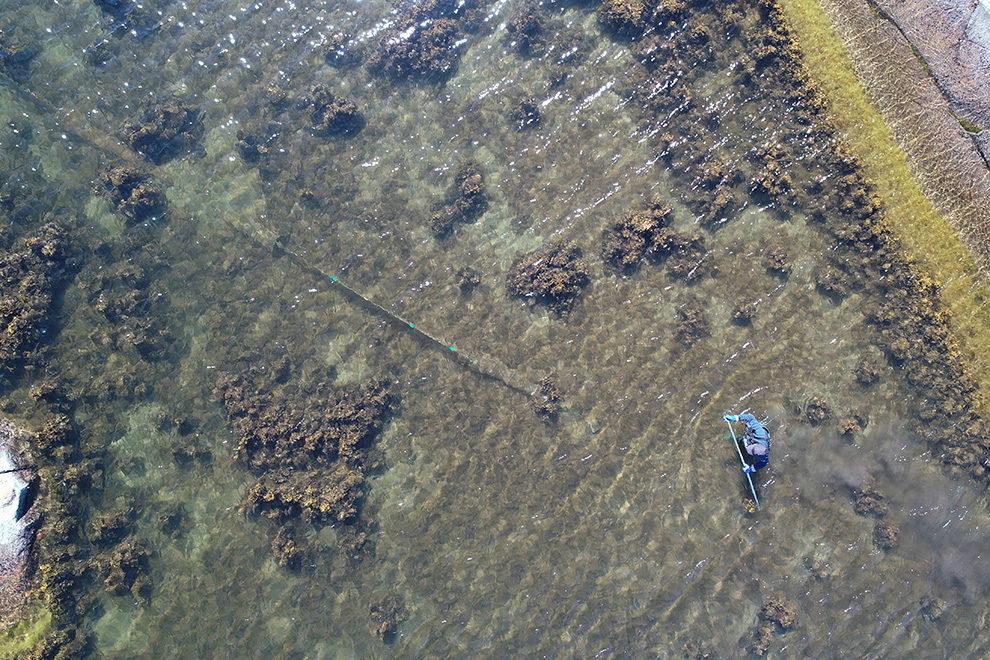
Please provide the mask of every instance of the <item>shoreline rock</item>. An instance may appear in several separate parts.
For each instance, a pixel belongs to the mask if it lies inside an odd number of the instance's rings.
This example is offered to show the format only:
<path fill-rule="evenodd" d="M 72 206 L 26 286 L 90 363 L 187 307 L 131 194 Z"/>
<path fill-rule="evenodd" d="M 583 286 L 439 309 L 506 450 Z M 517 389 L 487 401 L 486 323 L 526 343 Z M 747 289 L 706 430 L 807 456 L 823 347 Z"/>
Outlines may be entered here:
<path fill-rule="evenodd" d="M 8 620 L 11 616 L 17 614 L 25 601 L 30 587 L 29 582 L 32 565 L 31 555 L 39 516 L 37 508 L 33 506 L 37 494 L 39 482 L 32 463 L 20 447 L 26 445 L 27 434 L 6 420 L 0 419 L 0 621 Z"/>

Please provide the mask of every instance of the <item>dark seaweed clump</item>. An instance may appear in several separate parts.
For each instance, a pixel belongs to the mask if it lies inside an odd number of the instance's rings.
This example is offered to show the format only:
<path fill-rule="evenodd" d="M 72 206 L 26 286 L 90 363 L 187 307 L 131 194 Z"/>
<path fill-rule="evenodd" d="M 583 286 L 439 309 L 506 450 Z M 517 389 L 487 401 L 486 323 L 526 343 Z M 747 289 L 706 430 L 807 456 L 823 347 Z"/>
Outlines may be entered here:
<path fill-rule="evenodd" d="M 430 225 L 434 236 L 439 239 L 447 237 L 453 230 L 456 224 L 472 222 L 478 219 L 488 208 L 488 198 L 484 176 L 476 164 L 468 162 L 457 171 L 453 185 L 438 208 L 432 213 Z"/>
<path fill-rule="evenodd" d="M 520 55 L 527 58 L 539 55 L 545 52 L 547 45 L 547 22 L 540 4 L 533 2 L 529 2 L 518 8 L 510 17 L 506 25 L 507 36 L 510 42 L 514 44 Z"/>
<path fill-rule="evenodd" d="M 774 592 L 766 597 L 759 613 L 760 620 L 756 632 L 756 636 L 750 646 L 750 651 L 759 656 L 764 655 L 772 644 L 774 633 L 782 634 L 795 625 L 797 614 L 797 607 L 780 592 Z"/>
<path fill-rule="evenodd" d="M 399 623 L 405 618 L 404 603 L 401 597 L 394 593 L 390 593 L 381 599 L 371 604 L 369 608 L 369 613 L 371 621 L 371 629 L 374 635 L 386 643 L 394 641 Z"/>
<path fill-rule="evenodd" d="M 630 270 L 638 265 L 645 257 L 669 252 L 675 242 L 675 233 L 667 227 L 673 208 L 658 197 L 654 197 L 646 209 L 629 213 L 614 221 L 606 230 L 603 240 L 602 257 L 608 263 L 625 270 Z"/>
<path fill-rule="evenodd" d="M 652 10 L 651 4 L 642 0 L 605 0 L 598 6 L 598 20 L 604 29 L 616 35 L 626 37 L 634 37 L 640 35 L 646 29 L 648 20 L 651 18 Z"/>
<path fill-rule="evenodd" d="M 102 197 L 131 225 L 153 216 L 160 215 L 165 211 L 165 198 L 158 186 L 153 183 L 148 175 L 136 168 L 120 165 L 111 165 L 100 175 L 94 191 Z"/>
<path fill-rule="evenodd" d="M 514 106 L 510 114 L 511 119 L 515 122 L 518 130 L 537 127 L 541 120 L 541 112 L 539 104 L 534 97 L 527 95 L 520 99 L 518 103 Z"/>
<path fill-rule="evenodd" d="M 48 330 L 48 316 L 51 311 L 53 299 L 68 270 L 66 261 L 68 245 L 66 233 L 58 224 L 50 223 L 15 244 L 10 252 L 0 255 L 0 370 L 11 372 L 23 365 L 26 354 L 42 342 Z"/>
<path fill-rule="evenodd" d="M 547 421 L 554 422 L 559 418 L 560 403 L 562 399 L 562 394 L 555 378 L 548 374 L 543 376 L 540 381 L 540 388 L 538 393 L 534 397 L 531 402 L 534 412 Z"/>
<path fill-rule="evenodd" d="M 310 107 L 310 117 L 315 131 L 319 134 L 327 136 L 339 136 L 357 133 L 364 127 L 364 118 L 353 101 L 339 96 L 335 96 L 326 85 L 318 84 L 312 88 L 309 99 Z"/>
<path fill-rule="evenodd" d="M 36 58 L 41 50 L 36 46 L 21 48 L 15 47 L 0 38 L 0 71 L 8 76 L 16 82 L 24 82 L 28 79 L 30 63 Z"/>
<path fill-rule="evenodd" d="M 175 102 L 170 102 L 150 110 L 138 122 L 129 124 L 124 127 L 125 139 L 132 149 L 143 154 L 156 164 L 161 165 L 197 146 L 204 133 L 201 111 Z"/>
<path fill-rule="evenodd" d="M 571 310 L 582 290 L 590 281 L 588 264 L 581 258 L 581 252 L 574 243 L 550 242 L 538 250 L 516 256 L 508 273 L 507 286 L 510 295 L 527 297 L 531 305 L 538 303 L 547 304 L 551 310 L 562 316 L 566 316 Z"/>
<path fill-rule="evenodd" d="M 427 0 L 414 4 L 398 16 L 393 26 L 383 34 L 378 46 L 370 55 L 369 68 L 395 79 L 424 80 L 443 83 L 455 72 L 459 57 L 459 53 L 455 46 L 461 34 L 461 22 L 466 21 L 465 14 L 472 12 L 472 3 L 463 4 L 452 0 Z"/>
<path fill-rule="evenodd" d="M 272 382 L 251 373 L 221 377 L 217 387 L 235 434 L 234 455 L 258 477 L 245 493 L 245 506 L 249 512 L 263 515 L 281 525 L 300 518 L 308 524 L 356 523 L 366 471 L 378 461 L 370 454 L 372 441 L 397 403 L 392 388 L 387 381 L 371 380 L 353 391 L 343 391 L 324 380 L 302 390 L 290 383 Z M 273 548 L 280 562 L 286 565 L 298 565 L 297 538 L 289 529 L 277 534 Z"/>

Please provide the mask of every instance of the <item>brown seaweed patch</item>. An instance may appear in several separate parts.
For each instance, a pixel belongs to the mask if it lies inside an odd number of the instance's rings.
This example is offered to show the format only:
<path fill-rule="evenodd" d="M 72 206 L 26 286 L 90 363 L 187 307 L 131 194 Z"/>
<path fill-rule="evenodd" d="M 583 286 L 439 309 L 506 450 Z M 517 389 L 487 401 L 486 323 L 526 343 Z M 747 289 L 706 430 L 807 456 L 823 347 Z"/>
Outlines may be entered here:
<path fill-rule="evenodd" d="M 526 95 L 519 100 L 512 109 L 510 113 L 510 117 L 515 123 L 518 130 L 537 127 L 541 120 L 542 115 L 539 103 L 533 96 Z"/>
<path fill-rule="evenodd" d="M 797 615 L 797 607 L 780 592 L 774 592 L 766 597 L 759 613 L 760 621 L 757 628 L 755 638 L 749 647 L 751 652 L 758 656 L 766 653 L 773 641 L 774 633 L 782 633 L 791 628 L 795 624 Z"/>
<path fill-rule="evenodd" d="M 547 47 L 547 20 L 541 5 L 535 2 L 528 2 L 514 11 L 506 24 L 507 37 L 522 57 L 530 57 L 544 53 Z"/>
<path fill-rule="evenodd" d="M 451 0 L 427 0 L 414 4 L 397 18 L 393 26 L 384 32 L 378 45 L 369 58 L 369 68 L 395 79 L 427 80 L 443 83 L 455 72 L 459 60 L 458 41 L 461 34 L 458 19 L 465 20 L 465 15 L 473 9 L 472 3 L 458 3 Z"/>
<path fill-rule="evenodd" d="M 130 537 L 115 547 L 110 552 L 95 561 L 108 591 L 117 597 L 130 594 L 140 602 L 147 602 L 152 586 L 148 573 L 148 561 L 150 554 L 147 542 L 136 537 Z"/>
<path fill-rule="evenodd" d="M 381 599 L 372 603 L 369 608 L 369 614 L 371 621 L 371 632 L 385 643 L 391 643 L 395 638 L 399 624 L 405 617 L 403 598 L 394 593 L 390 593 Z"/>
<path fill-rule="evenodd" d="M 456 174 L 454 183 L 437 210 L 431 216 L 431 230 L 438 239 L 446 238 L 458 223 L 473 222 L 484 213 L 488 206 L 488 197 L 483 173 L 476 164 L 469 162 L 462 166 Z"/>
<path fill-rule="evenodd" d="M 11 252 L 0 255 L 0 370 L 11 372 L 21 366 L 25 360 L 28 352 L 40 344 L 47 333 L 47 323 L 56 289 L 66 273 L 66 255 L 68 244 L 65 230 L 53 223 L 49 223 L 31 235 L 15 244 Z"/>
<path fill-rule="evenodd" d="M 613 222 L 605 232 L 603 240 L 602 256 L 605 261 L 617 267 L 627 270 L 634 268 L 647 256 L 657 254 L 667 254 L 672 250 L 676 242 L 677 234 L 668 228 L 672 207 L 658 197 L 654 197 L 645 210 L 626 214 Z"/>
<path fill-rule="evenodd" d="M 769 246 L 764 254 L 762 261 L 763 267 L 770 273 L 783 277 L 788 276 L 792 268 L 789 256 L 785 250 L 779 246 Z"/>
<path fill-rule="evenodd" d="M 396 408 L 397 401 L 388 382 L 374 379 L 351 391 L 341 391 L 324 380 L 300 392 L 293 383 L 277 377 L 257 377 L 247 374 L 222 376 L 217 387 L 235 434 L 234 455 L 258 475 L 257 481 L 245 490 L 244 503 L 247 512 L 265 516 L 281 525 L 299 518 L 310 524 L 356 523 L 366 471 L 377 462 L 370 457 L 370 444 L 388 415 Z M 273 551 L 291 566 L 295 560 L 297 540 L 285 530 L 273 544 Z"/>
<path fill-rule="evenodd" d="M 882 517 L 887 514 L 887 507 L 885 498 L 881 492 L 871 483 L 867 483 L 863 487 L 854 490 L 852 495 L 854 510 L 858 515 L 869 516 Z"/>
<path fill-rule="evenodd" d="M 531 305 L 538 303 L 547 304 L 551 310 L 562 316 L 566 316 L 571 310 L 582 290 L 590 281 L 588 264 L 581 258 L 580 250 L 574 243 L 553 241 L 532 252 L 515 256 L 506 281 L 509 295 L 527 297 Z"/>
<path fill-rule="evenodd" d="M 702 305 L 697 300 L 691 300 L 680 305 L 676 313 L 675 338 L 678 342 L 687 346 L 691 346 L 699 340 L 710 335 L 710 323 Z"/>
<path fill-rule="evenodd" d="M 645 30 L 651 9 L 648 4 L 642 0 L 605 0 L 599 4 L 598 13 L 598 20 L 604 29 L 616 35 L 627 37 L 635 37 L 641 34 Z"/>
<path fill-rule="evenodd" d="M 125 141 L 133 149 L 143 154 L 156 164 L 160 165 L 196 147 L 204 134 L 203 111 L 175 102 L 170 102 L 154 108 L 145 113 L 139 121 L 125 125 L 124 130 Z"/>
<path fill-rule="evenodd" d="M 812 396 L 807 401 L 804 408 L 804 413 L 808 421 L 813 425 L 818 425 L 831 418 L 831 410 L 828 404 L 820 397 L 816 396 Z"/>
<path fill-rule="evenodd" d="M 147 174 L 138 169 L 122 165 L 110 165 L 100 175 L 94 191 L 101 196 L 131 225 L 150 217 L 163 214 L 165 210 L 165 198 L 161 191 Z"/>
<path fill-rule="evenodd" d="M 534 410 L 539 416 L 548 421 L 554 421 L 558 418 L 560 403 L 562 395 L 555 378 L 548 374 L 542 377 L 540 381 L 540 388 L 538 392 L 534 397 L 531 403 Z"/>
<path fill-rule="evenodd" d="M 876 547 L 883 550 L 891 550 L 896 546 L 899 534 L 899 528 L 886 520 L 879 520 L 874 524 L 873 538 L 873 542 Z"/>
<path fill-rule="evenodd" d="M 364 118 L 353 101 L 333 94 L 327 85 L 319 84 L 313 87 L 308 98 L 310 119 L 314 130 L 317 134 L 327 136 L 342 136 L 359 132 L 364 127 Z"/>

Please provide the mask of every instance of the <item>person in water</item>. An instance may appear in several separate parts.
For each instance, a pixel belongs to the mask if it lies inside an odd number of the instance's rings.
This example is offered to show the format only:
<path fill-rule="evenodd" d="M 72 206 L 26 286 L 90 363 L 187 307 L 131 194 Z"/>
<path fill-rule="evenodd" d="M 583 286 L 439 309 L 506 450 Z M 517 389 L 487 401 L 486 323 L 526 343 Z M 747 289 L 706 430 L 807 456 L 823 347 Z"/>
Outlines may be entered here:
<path fill-rule="evenodd" d="M 751 414 L 746 413 L 741 415 L 723 415 L 724 419 L 729 422 L 745 422 L 747 426 L 746 431 L 742 439 L 742 444 L 753 463 L 745 462 L 742 470 L 747 473 L 753 473 L 765 467 L 769 461 L 770 435 L 762 424 Z"/>

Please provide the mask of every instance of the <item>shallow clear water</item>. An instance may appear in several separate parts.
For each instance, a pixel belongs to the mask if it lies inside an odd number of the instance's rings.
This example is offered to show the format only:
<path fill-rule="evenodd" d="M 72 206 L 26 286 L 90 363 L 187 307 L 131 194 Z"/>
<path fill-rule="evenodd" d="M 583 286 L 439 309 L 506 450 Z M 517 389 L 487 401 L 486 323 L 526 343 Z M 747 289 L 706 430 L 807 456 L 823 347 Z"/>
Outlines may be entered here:
<path fill-rule="evenodd" d="M 371 76 L 364 65 L 335 70 L 322 60 L 326 37 L 343 30 L 371 48 L 391 15 L 386 3 L 161 2 L 143 8 L 156 30 L 110 37 L 116 54 L 100 67 L 85 61 L 83 49 L 107 35 L 113 22 L 82 1 L 73 5 L 25 3 L 5 10 L 3 29 L 12 43 L 41 46 L 27 78 L 0 84 L 0 104 L 8 118 L 2 158 L 7 184 L 38 197 L 37 208 L 73 219 L 72 240 L 85 249 L 79 281 L 106 265 L 96 248 L 102 241 L 116 258 L 134 244 L 162 261 L 148 290 L 152 309 L 176 338 L 165 358 L 152 363 L 100 340 L 108 330 L 85 291 L 68 286 L 52 350 L 79 400 L 75 421 L 108 446 L 102 494 L 91 502 L 93 513 L 133 499 L 142 505 L 135 531 L 153 546 L 151 603 L 107 595 L 96 578 L 87 626 L 106 657 L 677 657 L 687 644 L 709 643 L 717 657 L 740 656 L 752 638 L 764 596 L 779 590 L 798 606 L 798 623 L 770 647 L 793 657 L 978 657 L 983 649 L 986 499 L 968 479 L 949 477 L 903 424 L 917 400 L 892 366 L 872 388 L 860 387 L 852 373 L 861 356 L 882 356 L 864 319 L 868 287 L 835 302 L 816 291 L 814 274 L 833 245 L 806 217 L 815 203 L 799 199 L 791 210 L 763 207 L 744 195 L 718 231 L 700 227 L 682 197 L 692 176 L 678 158 L 665 158 L 662 133 L 673 130 L 693 147 L 754 175 L 747 153 L 776 140 L 798 140 L 794 178 L 826 176 L 778 94 L 741 82 L 735 71 L 745 47 L 737 35 L 714 39 L 714 54 L 691 81 L 695 102 L 720 112 L 718 127 L 684 126 L 678 118 L 646 120 L 627 90 L 638 83 L 631 47 L 601 34 L 592 8 L 576 5 L 550 9 L 556 31 L 580 46 L 580 56 L 559 65 L 554 54 L 525 60 L 508 44 L 504 23 L 517 7 L 511 2 L 492 4 L 479 32 L 466 36 L 458 69 L 445 85 L 397 83 Z M 297 572 L 278 567 L 270 553 L 273 524 L 244 514 L 240 496 L 255 477 L 233 460 L 231 431 L 215 390 L 218 373 L 243 371 L 282 353 L 290 357 L 293 377 L 333 370 L 341 383 L 354 384 L 386 369 L 394 372 L 402 404 L 378 438 L 388 467 L 369 478 L 362 516 L 372 524 L 372 543 L 358 562 L 335 550 L 336 528 L 308 528 L 311 540 L 326 545 Z M 128 229 L 92 191 L 92 180 L 115 157 L 135 158 L 114 137 L 154 101 L 175 98 L 204 110 L 202 150 L 149 169 L 167 192 L 170 219 L 153 227 Z M 702 233 L 708 249 L 701 278 L 685 283 L 651 262 L 624 276 L 601 262 L 601 235 L 609 221 L 644 204 L 655 193 L 674 205 L 674 228 Z M 566 319 L 505 293 L 511 259 L 554 237 L 576 241 L 590 264 L 592 282 Z M 480 364 L 501 362 L 516 383 L 536 383 L 545 372 L 557 376 L 567 407 L 556 425 L 539 420 L 524 395 L 458 361 L 272 249 L 276 236 L 308 266 L 340 280 Z M 263 97 L 272 81 L 298 99 L 319 81 L 357 102 L 367 124 L 354 138 L 314 137 L 302 109 L 274 113 Z M 742 501 L 746 492 L 721 414 L 748 408 L 773 420 L 774 461 L 758 480 L 764 510 L 747 516 Z M 491 200 L 485 214 L 439 241 L 430 234 L 429 214 L 467 160 L 484 170 Z M 850 491 L 871 478 L 885 496 L 901 542 L 887 553 L 873 545 L 874 519 L 854 514 Z M 403 597 L 406 611 L 395 640 L 385 645 L 370 632 L 368 606 L 392 591 Z M 693 300 L 706 312 L 711 333 L 688 347 L 675 339 L 678 308 Z M 237 130 L 279 137 L 260 166 L 244 162 L 235 148 Z M 544 112 L 539 128 L 518 131 L 508 114 L 523 94 L 535 96 Z M 794 268 L 786 280 L 768 274 L 760 260 L 771 245 L 786 248 Z M 176 501 L 185 506 L 184 532 L 173 538 L 159 531 L 158 515 Z M 86 388 L 137 382 L 149 390 L 135 395 L 86 398 Z M 812 395 L 828 401 L 832 420 L 811 427 L 802 410 Z M 838 435 L 838 422 L 854 411 L 870 421 L 854 442 Z M 157 422 L 162 414 L 195 420 L 192 437 L 180 438 Z M 936 622 L 921 616 L 920 601 L 931 594 L 946 600 L 950 610 Z M 172 449 L 183 441 L 208 450 L 211 460 L 176 461 Z M 732 309 L 740 297 L 758 304 L 751 325 L 733 323 Z M 481 283 L 469 296 L 458 289 L 457 272 L 466 266 L 480 273 Z M 818 581 L 805 567 L 806 559 L 828 561 L 831 577 Z M 32 375 L 8 399 L 23 399 Z"/>

